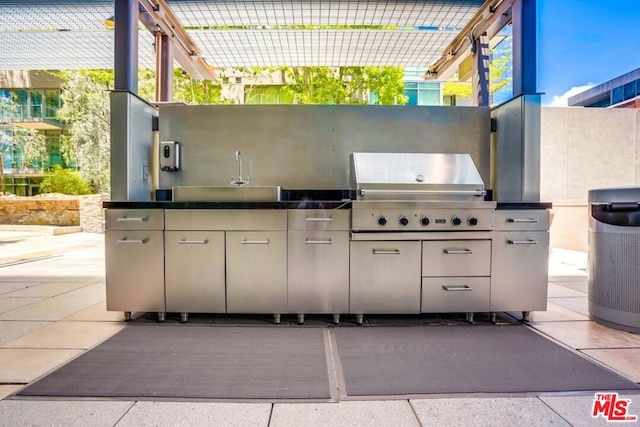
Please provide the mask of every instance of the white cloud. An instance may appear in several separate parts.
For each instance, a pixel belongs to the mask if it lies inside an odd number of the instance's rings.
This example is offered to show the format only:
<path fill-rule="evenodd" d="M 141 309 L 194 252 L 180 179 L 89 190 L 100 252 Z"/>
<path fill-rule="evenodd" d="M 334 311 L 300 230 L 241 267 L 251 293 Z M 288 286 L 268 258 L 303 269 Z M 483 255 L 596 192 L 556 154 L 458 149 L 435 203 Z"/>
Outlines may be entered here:
<path fill-rule="evenodd" d="M 585 85 L 573 87 L 560 96 L 553 96 L 552 101 L 547 105 L 553 107 L 568 107 L 568 98 L 577 94 L 585 91 L 595 86 L 595 85 L 590 83 Z"/>

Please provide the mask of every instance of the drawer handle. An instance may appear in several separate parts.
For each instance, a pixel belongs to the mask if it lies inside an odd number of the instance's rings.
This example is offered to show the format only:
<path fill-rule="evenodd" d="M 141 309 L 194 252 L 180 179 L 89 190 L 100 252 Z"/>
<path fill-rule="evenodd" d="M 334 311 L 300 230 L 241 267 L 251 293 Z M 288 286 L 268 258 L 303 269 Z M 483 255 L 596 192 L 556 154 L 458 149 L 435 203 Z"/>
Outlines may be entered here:
<path fill-rule="evenodd" d="M 400 254 L 400 250 L 398 249 L 373 249 L 373 251 L 372 251 L 374 255 L 398 255 Z"/>
<path fill-rule="evenodd" d="M 116 221 L 119 222 L 142 222 L 147 221 L 148 218 L 146 217 L 118 217 Z"/>
<path fill-rule="evenodd" d="M 535 218 L 510 218 L 506 220 L 508 221 L 506 222 L 515 223 L 535 223 L 539 222 L 539 220 Z"/>
<path fill-rule="evenodd" d="M 241 244 L 250 244 L 255 245 L 260 244 L 264 244 L 268 245 L 270 243 L 269 239 L 265 239 L 267 240 L 242 240 Z"/>
<path fill-rule="evenodd" d="M 139 239 L 133 240 L 135 239 L 129 239 L 125 238 L 123 239 L 117 240 L 117 243 L 120 244 L 146 244 L 148 241 L 148 239 Z"/>
<path fill-rule="evenodd" d="M 444 249 L 443 253 L 444 252 L 446 254 L 473 254 L 473 251 L 469 249 Z"/>
<path fill-rule="evenodd" d="M 208 239 L 198 240 L 193 240 L 181 239 L 181 240 L 177 242 L 180 244 L 206 244 L 208 243 Z"/>
<path fill-rule="evenodd" d="M 315 222 L 332 222 L 334 218 L 330 217 L 308 217 L 304 219 L 306 220 L 304 221 Z"/>
<path fill-rule="evenodd" d="M 442 285 L 443 290 L 448 291 L 446 292 L 451 292 L 456 291 L 454 292 L 465 291 L 472 291 L 472 287 L 468 285 L 464 284 L 465 285 Z"/>
<path fill-rule="evenodd" d="M 529 244 L 534 245 L 538 243 L 536 240 L 507 240 L 507 243 L 510 244 L 516 245 Z"/>
<path fill-rule="evenodd" d="M 305 244 L 332 244 L 332 240 L 330 239 L 323 240 L 319 240 L 305 239 Z"/>

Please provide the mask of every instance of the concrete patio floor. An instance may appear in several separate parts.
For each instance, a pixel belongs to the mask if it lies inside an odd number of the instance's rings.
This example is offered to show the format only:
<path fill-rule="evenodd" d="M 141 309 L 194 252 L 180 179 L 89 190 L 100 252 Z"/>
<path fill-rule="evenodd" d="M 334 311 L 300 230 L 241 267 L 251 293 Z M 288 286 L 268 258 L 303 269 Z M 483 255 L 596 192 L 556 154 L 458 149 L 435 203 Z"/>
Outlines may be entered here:
<path fill-rule="evenodd" d="M 104 235 L 77 233 L 58 235 L 24 231 L 0 231 L 0 400 L 0 426 L 40 425 L 91 426 L 209 425 L 222 426 L 289 426 L 310 425 L 333 426 L 355 425 L 368 426 L 414 426 L 561 425 L 584 426 L 609 424 L 601 417 L 592 419 L 593 394 L 581 392 L 558 393 L 425 396 L 387 400 L 361 398 L 335 403 L 170 401 L 131 401 L 96 399 L 16 399 L 10 397 L 22 388 L 107 339 L 126 326 L 120 312 L 106 312 L 104 274 Z M 640 336 L 608 328 L 589 320 L 587 306 L 586 253 L 555 249 L 550 253 L 548 311 L 532 313 L 528 324 L 531 328 L 637 383 L 640 379 Z M 624 394 L 630 400 L 629 415 L 640 415 L 640 394 Z"/>

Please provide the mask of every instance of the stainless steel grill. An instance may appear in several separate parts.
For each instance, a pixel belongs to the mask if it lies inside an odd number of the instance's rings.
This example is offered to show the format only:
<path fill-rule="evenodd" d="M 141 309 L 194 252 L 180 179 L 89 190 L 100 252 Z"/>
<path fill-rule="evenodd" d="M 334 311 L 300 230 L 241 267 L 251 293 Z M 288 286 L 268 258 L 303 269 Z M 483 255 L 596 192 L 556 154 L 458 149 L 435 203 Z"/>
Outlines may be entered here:
<path fill-rule="evenodd" d="M 357 200 L 353 202 L 352 227 L 353 232 L 372 231 L 456 231 L 492 230 L 494 225 L 493 212 L 497 203 L 483 200 L 486 193 L 483 182 L 469 154 L 417 153 L 353 153 L 351 159 L 351 176 L 352 186 L 356 191 Z"/>

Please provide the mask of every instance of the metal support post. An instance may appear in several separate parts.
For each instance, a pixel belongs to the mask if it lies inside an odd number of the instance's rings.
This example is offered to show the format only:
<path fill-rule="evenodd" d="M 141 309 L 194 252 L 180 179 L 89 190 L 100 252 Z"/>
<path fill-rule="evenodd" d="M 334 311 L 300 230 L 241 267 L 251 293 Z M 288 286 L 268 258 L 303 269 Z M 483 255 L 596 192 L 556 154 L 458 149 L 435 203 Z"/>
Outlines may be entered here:
<path fill-rule="evenodd" d="M 115 0 L 115 44 L 114 48 L 115 56 L 114 61 L 115 83 L 115 90 L 129 91 L 136 94 L 138 90 L 138 20 L 139 6 L 137 0 Z"/>
<path fill-rule="evenodd" d="M 489 66 L 490 59 L 489 40 L 485 33 L 473 41 L 474 56 L 472 62 L 472 99 L 475 106 L 489 106 L 490 83 L 490 79 L 489 75 L 490 71 Z"/>

